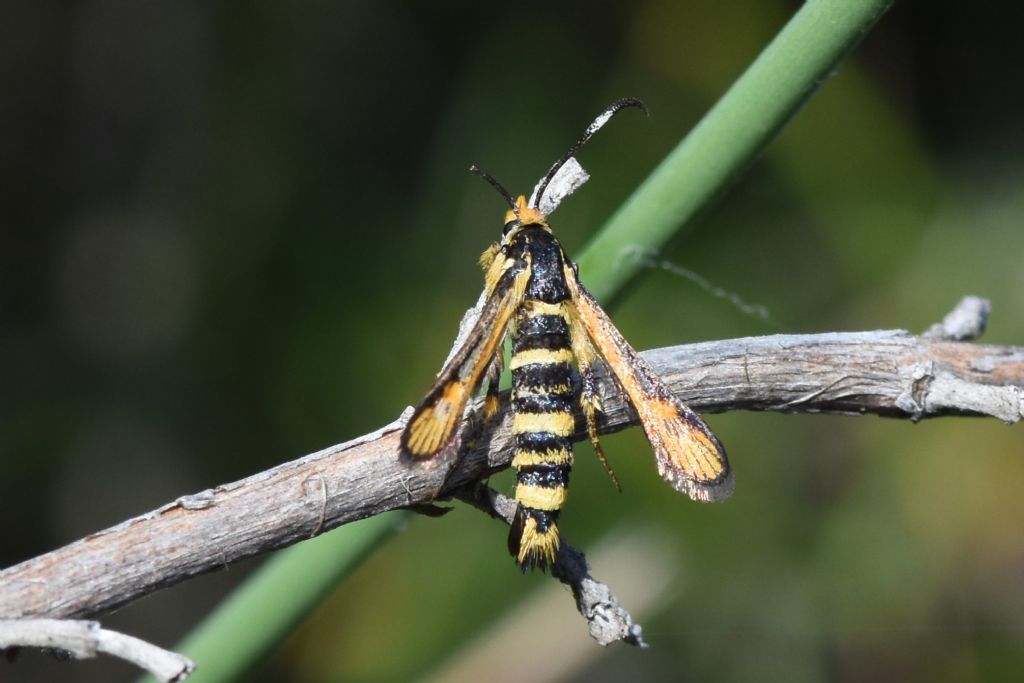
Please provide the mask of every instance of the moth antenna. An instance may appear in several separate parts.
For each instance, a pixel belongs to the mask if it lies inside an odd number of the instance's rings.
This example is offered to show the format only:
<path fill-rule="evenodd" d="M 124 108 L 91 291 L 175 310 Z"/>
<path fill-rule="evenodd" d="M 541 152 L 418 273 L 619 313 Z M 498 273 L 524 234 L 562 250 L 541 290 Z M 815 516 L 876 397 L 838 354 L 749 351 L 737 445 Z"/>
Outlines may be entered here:
<path fill-rule="evenodd" d="M 475 165 L 472 165 L 469 170 L 482 178 L 501 194 L 508 204 L 513 212 L 518 216 L 518 208 L 510 193 L 493 177 Z"/>
<path fill-rule="evenodd" d="M 554 163 L 544 178 L 535 194 L 537 204 L 539 205 L 549 184 L 564 164 L 578 152 L 590 139 L 600 129 L 619 111 L 624 108 L 631 107 L 637 108 L 649 115 L 646 105 L 638 99 L 626 97 L 615 101 L 590 124 L 581 137 L 559 160 Z"/>

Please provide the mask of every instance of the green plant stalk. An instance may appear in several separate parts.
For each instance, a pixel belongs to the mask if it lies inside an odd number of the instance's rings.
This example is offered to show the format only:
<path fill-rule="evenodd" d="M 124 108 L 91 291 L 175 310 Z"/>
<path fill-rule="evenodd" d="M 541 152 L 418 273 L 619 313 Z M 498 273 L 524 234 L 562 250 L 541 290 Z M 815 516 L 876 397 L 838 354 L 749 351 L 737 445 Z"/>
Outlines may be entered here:
<path fill-rule="evenodd" d="M 579 259 L 583 279 L 597 298 L 607 298 L 624 286 L 639 270 L 639 261 L 620 258 L 629 248 L 658 249 L 723 188 L 732 176 L 748 163 L 821 84 L 846 53 L 862 38 L 890 4 L 892 0 L 808 0 L 741 78 L 600 230 Z M 238 679 L 264 658 L 290 633 L 293 627 L 311 611 L 395 529 L 395 516 L 390 514 L 352 524 L 279 553 L 212 613 L 177 649 L 199 663 L 191 683 L 221 683 Z"/>
<path fill-rule="evenodd" d="M 720 192 L 738 172 L 748 165 L 785 124 L 820 87 L 845 55 L 858 43 L 891 4 L 892 0 L 808 0 L 731 88 L 624 203 L 591 240 L 579 258 L 582 279 L 598 299 L 609 299 L 633 278 L 641 266 L 640 259 L 627 257 L 631 253 L 657 251 Z"/>
<path fill-rule="evenodd" d="M 189 683 L 208 683 L 238 680 L 265 658 L 331 593 L 336 586 L 371 556 L 377 547 L 394 533 L 408 513 L 393 512 L 355 522 L 275 554 L 224 601 L 176 647 L 176 651 L 189 657 L 198 664 L 196 671 L 189 679 Z M 148 676 L 140 679 L 146 683 L 155 683 L 155 679 Z"/>

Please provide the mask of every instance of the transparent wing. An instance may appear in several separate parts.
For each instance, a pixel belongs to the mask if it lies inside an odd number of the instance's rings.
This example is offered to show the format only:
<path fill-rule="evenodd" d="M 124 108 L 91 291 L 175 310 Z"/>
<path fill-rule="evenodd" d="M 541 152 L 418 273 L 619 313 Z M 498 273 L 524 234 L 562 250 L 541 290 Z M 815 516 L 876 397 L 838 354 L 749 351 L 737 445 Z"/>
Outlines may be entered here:
<path fill-rule="evenodd" d="M 652 368 L 626 341 L 593 297 L 579 281 L 571 264 L 566 262 L 565 272 L 576 314 L 598 351 L 604 358 L 635 408 L 647 437 L 654 451 L 661 476 L 677 490 L 696 500 L 711 501 L 724 499 L 733 491 L 734 481 L 724 448 L 700 417 L 672 394 Z"/>
<path fill-rule="evenodd" d="M 402 455 L 413 460 L 427 460 L 455 445 L 459 424 L 469 399 L 479 386 L 483 377 L 495 354 L 500 352 L 500 346 L 512 316 L 522 300 L 529 274 L 528 266 L 520 269 L 512 267 L 505 270 L 481 309 L 480 316 L 460 348 L 454 353 L 439 374 L 435 382 L 408 422 L 401 439 Z"/>

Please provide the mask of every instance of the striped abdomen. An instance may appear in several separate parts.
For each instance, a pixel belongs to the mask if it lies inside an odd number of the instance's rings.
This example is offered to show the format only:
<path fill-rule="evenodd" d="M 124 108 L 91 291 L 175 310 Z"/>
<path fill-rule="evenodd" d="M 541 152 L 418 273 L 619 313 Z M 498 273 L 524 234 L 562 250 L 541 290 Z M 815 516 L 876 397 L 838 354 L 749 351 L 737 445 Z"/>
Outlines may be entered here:
<path fill-rule="evenodd" d="M 527 298 L 517 316 L 510 367 L 513 385 L 512 400 L 515 453 L 512 465 L 517 469 L 516 499 L 519 504 L 508 540 L 509 550 L 523 569 L 534 567 L 544 568 L 552 564 L 559 544 L 557 521 L 560 509 L 564 504 L 573 457 L 572 446 L 575 394 L 572 378 L 573 355 L 570 342 L 569 327 L 563 302 L 547 303 L 538 299 Z"/>

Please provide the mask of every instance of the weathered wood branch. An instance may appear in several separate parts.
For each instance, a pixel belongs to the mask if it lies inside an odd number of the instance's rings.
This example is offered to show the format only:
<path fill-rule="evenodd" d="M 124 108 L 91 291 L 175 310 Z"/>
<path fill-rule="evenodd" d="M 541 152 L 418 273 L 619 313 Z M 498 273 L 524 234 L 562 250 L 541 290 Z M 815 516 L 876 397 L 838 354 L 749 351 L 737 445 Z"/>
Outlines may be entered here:
<path fill-rule="evenodd" d="M 354 441 L 337 445 L 250 477 L 178 499 L 155 510 L 0 572 L 0 618 L 38 617 L 79 618 L 101 614 L 154 591 L 258 554 L 287 546 L 346 523 L 402 507 L 425 504 L 510 465 L 509 415 L 500 415 L 500 421 L 449 474 L 449 463 L 410 468 L 397 459 L 400 421 Z M 654 350 L 644 354 L 681 399 L 702 413 L 737 409 L 855 414 L 869 413 L 915 420 L 946 415 L 983 415 L 1014 423 L 1024 415 L 1024 348 L 966 343 L 891 331 L 770 336 L 704 343 Z M 604 397 L 603 433 L 622 430 L 636 418 L 614 392 Z"/>
<path fill-rule="evenodd" d="M 608 585 L 591 577 L 589 565 L 584 554 L 563 539 L 559 546 L 556 559 L 552 569 L 552 576 L 570 588 L 576 602 L 577 610 L 586 621 L 590 635 L 599 644 L 604 646 L 620 641 L 641 648 L 648 647 L 642 636 L 642 628 L 620 604 Z M 457 497 L 489 515 L 499 518 L 507 524 L 512 523 L 518 505 L 516 501 L 497 492 L 482 483 L 478 484 L 458 493 Z"/>
<path fill-rule="evenodd" d="M 95 658 L 100 654 L 106 654 L 125 660 L 148 672 L 159 681 L 170 683 L 186 680 L 195 669 L 195 664 L 190 659 L 128 635 L 104 629 L 95 621 L 51 619 L 16 619 L 12 620 L 0 620 L 0 651 L 10 648 L 22 648 L 27 647 L 58 651 L 77 659 Z"/>

